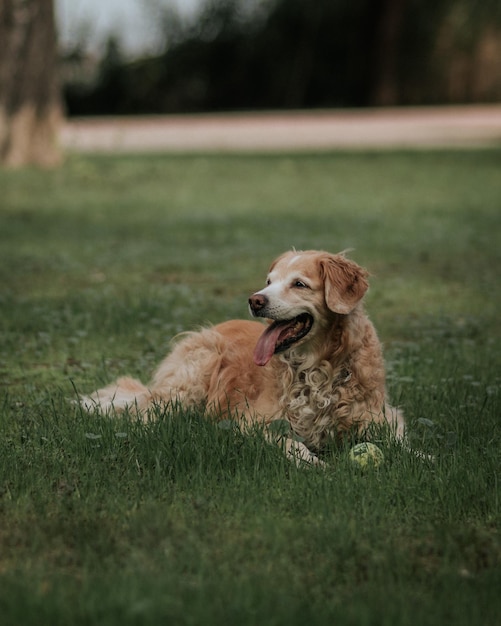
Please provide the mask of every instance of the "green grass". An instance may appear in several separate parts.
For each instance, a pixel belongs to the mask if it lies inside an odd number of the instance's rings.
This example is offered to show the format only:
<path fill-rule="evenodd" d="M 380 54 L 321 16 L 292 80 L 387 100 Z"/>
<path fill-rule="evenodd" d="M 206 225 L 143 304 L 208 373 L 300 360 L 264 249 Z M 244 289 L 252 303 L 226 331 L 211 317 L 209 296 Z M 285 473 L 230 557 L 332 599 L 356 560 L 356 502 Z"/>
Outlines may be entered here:
<path fill-rule="evenodd" d="M 72 156 L 58 172 L 0 171 L 0 605 L 2 624 L 243 624 L 491 625 L 499 619 L 501 578 L 501 353 L 500 349 L 501 151 L 493 150 L 259 156 Z M 327 452 L 328 470 L 295 468 L 259 435 L 245 436 L 225 421 L 220 427 L 196 412 L 166 411 L 146 426 L 126 417 L 114 420 L 82 413 L 71 401 L 76 389 L 86 393 L 126 372 L 147 380 L 175 333 L 211 321 L 247 316 L 247 295 L 263 284 L 268 264 L 278 253 L 291 248 L 356 249 L 350 255 L 373 273 L 367 307 L 385 343 L 390 394 L 406 411 L 413 444 L 438 456 L 433 466 L 383 441 L 386 461 L 379 471 L 361 472 L 349 465 L 347 448 Z"/>

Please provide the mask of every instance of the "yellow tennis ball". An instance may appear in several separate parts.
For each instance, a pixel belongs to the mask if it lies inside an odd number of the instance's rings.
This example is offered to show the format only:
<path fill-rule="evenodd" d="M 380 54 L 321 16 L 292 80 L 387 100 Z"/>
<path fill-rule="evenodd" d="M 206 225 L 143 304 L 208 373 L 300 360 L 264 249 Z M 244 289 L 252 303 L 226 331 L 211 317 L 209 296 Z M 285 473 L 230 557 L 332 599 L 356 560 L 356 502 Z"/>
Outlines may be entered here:
<path fill-rule="evenodd" d="M 376 468 L 384 462 L 384 455 L 380 448 L 374 444 L 368 442 L 364 442 L 356 445 L 350 450 L 349 457 L 351 461 L 362 469 L 369 468 Z"/>

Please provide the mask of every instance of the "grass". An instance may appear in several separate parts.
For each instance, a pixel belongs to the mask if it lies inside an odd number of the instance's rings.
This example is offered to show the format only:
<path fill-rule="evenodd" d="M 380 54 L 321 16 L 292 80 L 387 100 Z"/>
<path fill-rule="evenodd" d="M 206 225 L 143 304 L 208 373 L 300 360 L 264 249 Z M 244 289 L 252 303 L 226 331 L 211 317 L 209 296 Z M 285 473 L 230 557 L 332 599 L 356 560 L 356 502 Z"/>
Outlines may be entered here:
<path fill-rule="evenodd" d="M 500 351 L 501 151 L 493 150 L 258 156 L 72 156 L 58 172 L 0 171 L 0 604 L 3 624 L 302 624 L 495 624 L 501 610 L 500 470 L 501 466 L 501 362 Z M 175 333 L 211 321 L 247 316 L 247 295 L 262 285 L 271 258 L 289 247 L 355 250 L 351 256 L 374 273 L 366 305 L 385 343 L 391 396 L 405 408 L 413 444 L 438 456 L 433 466 L 383 441 L 386 462 L 378 471 L 362 473 L 349 465 L 347 449 L 328 451 L 329 470 L 297 470 L 259 436 L 246 437 L 228 422 L 218 425 L 196 412 L 166 411 L 146 426 L 126 417 L 113 420 L 82 413 L 71 401 L 77 389 L 86 393 L 126 372 L 147 379 Z"/>

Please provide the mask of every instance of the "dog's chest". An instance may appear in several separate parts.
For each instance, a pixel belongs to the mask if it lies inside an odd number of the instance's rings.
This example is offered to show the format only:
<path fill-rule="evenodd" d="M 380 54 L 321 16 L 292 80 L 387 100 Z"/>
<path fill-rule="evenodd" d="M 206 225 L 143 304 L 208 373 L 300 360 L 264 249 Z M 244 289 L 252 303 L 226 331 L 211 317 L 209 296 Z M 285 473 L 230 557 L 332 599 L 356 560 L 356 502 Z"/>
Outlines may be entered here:
<path fill-rule="evenodd" d="M 320 448 L 330 440 L 337 439 L 347 428 L 344 409 L 352 402 L 355 391 L 351 371 L 345 366 L 335 369 L 327 362 L 318 365 L 305 368 L 288 366 L 288 376 L 284 377 L 284 385 L 281 403 L 284 414 L 290 422 L 294 432 L 303 439 L 307 445 Z"/>

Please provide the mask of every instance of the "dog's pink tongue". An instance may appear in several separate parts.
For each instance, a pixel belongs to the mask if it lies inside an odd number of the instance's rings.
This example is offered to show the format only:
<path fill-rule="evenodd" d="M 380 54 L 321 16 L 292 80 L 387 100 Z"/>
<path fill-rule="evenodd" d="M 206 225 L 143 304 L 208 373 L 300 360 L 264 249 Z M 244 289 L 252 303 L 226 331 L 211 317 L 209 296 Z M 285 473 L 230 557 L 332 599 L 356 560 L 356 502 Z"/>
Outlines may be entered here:
<path fill-rule="evenodd" d="M 260 337 L 255 347 L 253 357 L 256 365 L 263 366 L 267 364 L 273 355 L 279 337 L 283 329 L 279 324 L 272 324 L 266 328 Z"/>

